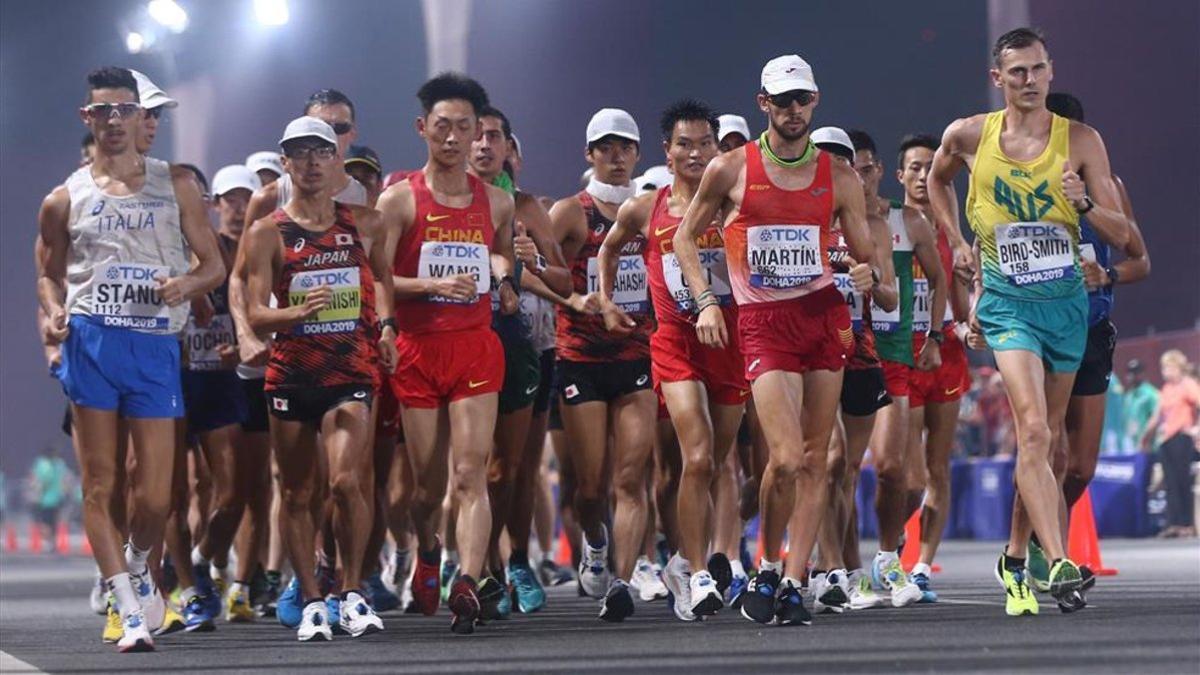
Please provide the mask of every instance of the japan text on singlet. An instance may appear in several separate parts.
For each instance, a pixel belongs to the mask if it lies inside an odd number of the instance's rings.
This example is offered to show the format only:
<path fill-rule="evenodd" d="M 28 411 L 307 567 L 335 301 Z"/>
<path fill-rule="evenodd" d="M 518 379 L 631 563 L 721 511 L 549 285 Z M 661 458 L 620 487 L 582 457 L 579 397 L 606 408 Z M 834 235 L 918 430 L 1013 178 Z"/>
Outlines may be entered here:
<path fill-rule="evenodd" d="M 694 321 L 694 298 L 681 271 L 674 249 L 673 239 L 682 218 L 670 214 L 671 187 L 667 186 L 657 191 L 647 229 L 648 237 L 644 255 L 651 299 L 658 324 L 691 325 Z M 736 325 L 736 306 L 733 300 L 723 240 L 719 226 L 714 222 L 696 240 L 702 270 L 712 291 L 726 315 L 726 325 Z"/>
<path fill-rule="evenodd" d="M 612 300 L 637 323 L 630 335 L 622 336 L 607 331 L 602 315 L 581 313 L 559 306 L 556 324 L 558 358 L 584 362 L 602 362 L 643 359 L 649 357 L 649 337 L 653 330 L 653 319 L 650 312 L 645 261 L 642 254 L 647 241 L 640 234 L 624 245 L 620 253 Z M 582 190 L 577 196 L 586 216 L 587 236 L 575 259 L 570 262 L 573 291 L 583 296 L 599 291 L 598 251 L 613 223 L 600 212 L 590 194 Z"/>
<path fill-rule="evenodd" d="M 414 221 L 399 240 L 393 264 L 393 274 L 410 278 L 433 279 L 465 274 L 475 279 L 476 295 L 469 300 L 461 302 L 432 294 L 416 299 L 396 299 L 396 320 L 400 331 L 417 334 L 482 329 L 489 328 L 492 314 L 489 291 L 492 277 L 490 258 L 495 231 L 485 184 L 473 175 L 468 175 L 472 196 L 470 205 L 460 208 L 445 206 L 435 200 L 422 170 L 408 175 L 414 201 Z"/>
<path fill-rule="evenodd" d="M 737 303 L 742 306 L 798 298 L 834 284 L 827 251 L 834 242 L 831 226 L 834 199 L 831 160 L 827 153 L 818 153 L 814 178 L 810 186 L 795 190 L 785 190 L 773 184 L 767 174 L 762 153 L 756 143 L 745 144 L 745 188 L 739 212 L 732 222 L 726 225 L 723 232 L 732 292 Z"/>
<path fill-rule="evenodd" d="M 275 333 L 264 388 L 319 387 L 378 382 L 378 362 L 374 279 L 367 254 L 362 245 L 349 208 L 340 204 L 336 206 L 336 221 L 330 228 L 321 232 L 308 230 L 293 221 L 282 208 L 272 214 L 282 239 L 283 264 L 273 292 L 280 308 L 303 304 L 309 292 L 323 285 L 332 289 L 333 297 L 328 307 L 290 329 Z"/>
<path fill-rule="evenodd" d="M 186 303 L 170 309 L 158 294 L 159 281 L 185 274 L 189 271 L 189 254 L 182 234 L 180 217 L 168 162 L 145 157 L 145 183 L 139 191 L 127 196 L 113 196 L 103 192 L 95 182 L 89 166 L 81 167 L 66 180 L 71 202 L 68 229 L 70 243 L 67 255 L 67 309 L 68 313 L 92 316 L 104 325 L 157 334 L 174 334 L 183 329 L 190 308 Z"/>
<path fill-rule="evenodd" d="M 1026 300 L 1063 298 L 1082 292 L 1082 276 L 1079 265 L 1079 216 L 1065 196 L 1062 183 L 1062 167 L 1069 157 L 1069 136 L 1070 120 L 1053 114 L 1049 139 L 1043 153 L 1029 161 L 1018 161 L 1006 156 L 999 144 L 1004 123 L 1004 111 L 996 111 L 986 117 L 971 173 L 966 206 L 967 219 L 978 238 L 981 252 L 984 287 L 991 292 Z"/>

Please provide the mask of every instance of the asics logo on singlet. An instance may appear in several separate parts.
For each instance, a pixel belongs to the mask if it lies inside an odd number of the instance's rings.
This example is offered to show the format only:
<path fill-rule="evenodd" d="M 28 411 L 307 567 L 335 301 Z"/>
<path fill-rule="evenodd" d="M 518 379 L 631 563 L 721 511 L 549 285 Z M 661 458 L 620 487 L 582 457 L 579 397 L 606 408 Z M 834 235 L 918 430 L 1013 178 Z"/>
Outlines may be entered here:
<path fill-rule="evenodd" d="M 91 212 L 91 215 L 94 216 L 98 215 L 103 209 L 106 203 L 106 200 L 100 200 L 96 205 Z"/>
<path fill-rule="evenodd" d="M 1027 221 L 1039 219 L 1054 206 L 1054 200 L 1052 196 L 1046 193 L 1049 187 L 1048 181 L 1044 180 L 1030 193 L 1014 188 L 997 176 L 994 182 L 994 200 L 997 205 L 1004 206 L 1013 217 L 1021 221 Z"/>
<path fill-rule="evenodd" d="M 448 214 L 436 215 L 430 214 L 426 214 L 426 222 L 437 222 L 448 218 L 451 216 Z"/>
<path fill-rule="evenodd" d="M 304 238 L 298 239 L 292 249 L 296 252 L 300 252 L 304 247 L 306 242 Z"/>

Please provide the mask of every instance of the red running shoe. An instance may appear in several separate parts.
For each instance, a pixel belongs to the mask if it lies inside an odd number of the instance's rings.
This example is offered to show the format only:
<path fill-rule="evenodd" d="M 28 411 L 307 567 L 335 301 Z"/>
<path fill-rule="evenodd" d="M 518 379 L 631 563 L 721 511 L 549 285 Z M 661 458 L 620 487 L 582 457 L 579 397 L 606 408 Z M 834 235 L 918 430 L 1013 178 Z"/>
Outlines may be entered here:
<path fill-rule="evenodd" d="M 459 634 L 468 634 L 473 633 L 476 621 L 480 613 L 480 604 L 477 594 L 477 584 L 473 578 L 465 574 L 460 576 L 451 587 L 448 605 L 453 615 L 451 626 L 452 632 Z"/>
<path fill-rule="evenodd" d="M 413 603 L 421 613 L 430 617 L 436 613 L 440 600 L 439 566 L 427 564 L 418 556 L 411 584 Z"/>

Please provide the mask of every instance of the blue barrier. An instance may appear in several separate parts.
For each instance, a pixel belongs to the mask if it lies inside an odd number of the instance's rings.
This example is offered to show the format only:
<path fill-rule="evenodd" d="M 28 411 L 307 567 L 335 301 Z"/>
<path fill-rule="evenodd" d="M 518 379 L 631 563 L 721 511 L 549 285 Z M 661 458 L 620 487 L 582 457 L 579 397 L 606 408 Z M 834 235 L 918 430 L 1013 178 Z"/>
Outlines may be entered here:
<path fill-rule="evenodd" d="M 1148 514 L 1147 503 L 1148 472 L 1152 460 L 1146 455 L 1140 455 L 1101 458 L 1097 464 L 1096 472 L 1090 488 L 1098 535 L 1102 537 L 1145 537 L 1154 534 Z"/>

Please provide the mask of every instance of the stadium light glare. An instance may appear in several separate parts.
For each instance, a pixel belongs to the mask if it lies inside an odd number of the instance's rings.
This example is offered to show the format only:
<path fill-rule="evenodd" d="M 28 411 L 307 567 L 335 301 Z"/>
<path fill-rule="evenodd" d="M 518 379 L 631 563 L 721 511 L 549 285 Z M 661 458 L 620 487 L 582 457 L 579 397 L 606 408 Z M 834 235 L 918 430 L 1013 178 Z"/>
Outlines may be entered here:
<path fill-rule="evenodd" d="M 140 33 L 133 31 L 127 34 L 125 38 L 125 45 L 129 54 L 138 54 L 145 48 L 145 39 Z"/>
<path fill-rule="evenodd" d="M 279 26 L 284 25 L 289 21 L 290 15 L 287 0 L 254 0 L 254 5 L 255 15 L 259 23 L 265 26 Z"/>
<path fill-rule="evenodd" d="M 151 0 L 147 5 L 147 11 L 154 20 L 174 33 L 182 33 L 188 25 L 188 14 L 175 0 Z"/>

